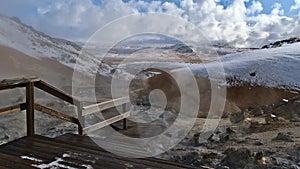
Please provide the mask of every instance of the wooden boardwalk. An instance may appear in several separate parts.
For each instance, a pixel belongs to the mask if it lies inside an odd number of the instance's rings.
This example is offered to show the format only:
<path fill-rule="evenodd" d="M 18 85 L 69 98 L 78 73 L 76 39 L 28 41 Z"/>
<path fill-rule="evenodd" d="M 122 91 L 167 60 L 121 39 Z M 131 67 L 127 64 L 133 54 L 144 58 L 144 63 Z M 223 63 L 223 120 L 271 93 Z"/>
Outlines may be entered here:
<path fill-rule="evenodd" d="M 0 116 L 22 111 L 26 109 L 26 122 L 27 136 L 0 146 L 0 168 L 12 168 L 21 169 L 34 168 L 51 169 L 49 168 L 85 169 L 98 168 L 113 169 L 148 168 L 146 169 L 157 168 L 165 169 L 192 168 L 189 166 L 185 166 L 180 164 L 152 158 L 140 159 L 127 158 L 113 154 L 103 150 L 88 137 L 84 135 L 119 121 L 123 121 L 123 129 L 126 129 L 126 118 L 130 116 L 130 111 L 126 112 L 126 105 L 130 99 L 126 97 L 105 101 L 84 107 L 82 101 L 35 77 L 28 78 L 6 79 L 0 81 L 0 90 L 7 90 L 17 88 L 26 88 L 26 102 L 4 108 L 0 108 Z M 34 110 L 36 110 L 78 125 L 78 135 L 72 134 L 67 134 L 55 138 L 51 138 L 35 135 L 34 117 L 35 113 Z M 77 117 L 70 116 L 34 102 L 34 89 L 37 88 L 47 93 L 63 100 L 77 107 Z M 85 116 L 93 113 L 97 113 L 107 109 L 113 108 L 116 106 L 122 106 L 123 113 L 89 126 L 85 126 Z M 126 144 L 122 142 L 117 138 L 112 140 L 101 140 L 101 144 L 103 143 L 106 148 L 113 148 L 127 155 L 131 153 L 136 154 L 144 151 L 134 148 L 136 143 L 130 143 Z"/>
<path fill-rule="evenodd" d="M 155 168 L 168 169 L 191 168 L 191 167 L 167 161 L 151 158 L 137 159 L 121 157 L 105 151 L 96 145 L 89 137 L 71 134 L 67 134 L 54 138 L 49 138 L 37 135 L 24 137 L 12 142 L 0 146 L 0 168 L 16 168 L 20 169 L 35 168 L 58 168 L 81 169 L 98 168 L 113 169 L 146 168 L 151 169 L 149 168 L 157 169 Z"/>

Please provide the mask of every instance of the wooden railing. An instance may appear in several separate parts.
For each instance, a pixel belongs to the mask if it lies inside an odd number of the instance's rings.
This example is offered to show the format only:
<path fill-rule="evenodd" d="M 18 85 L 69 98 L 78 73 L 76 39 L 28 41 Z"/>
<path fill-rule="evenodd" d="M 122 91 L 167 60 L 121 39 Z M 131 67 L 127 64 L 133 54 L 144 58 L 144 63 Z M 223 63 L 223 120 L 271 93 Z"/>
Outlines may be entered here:
<path fill-rule="evenodd" d="M 95 124 L 88 127 L 83 128 L 83 132 L 84 134 L 88 134 L 88 133 L 112 124 L 118 121 L 123 120 L 123 129 L 126 129 L 126 118 L 130 116 L 130 111 L 126 112 L 126 102 L 127 104 L 129 101 L 129 97 L 124 97 L 112 100 L 111 100 L 96 104 L 84 107 L 83 106 L 83 110 L 82 115 L 85 116 L 91 114 L 108 109 L 113 107 L 122 105 L 123 112 L 125 112 L 119 115 L 103 121 Z"/>
<path fill-rule="evenodd" d="M 36 110 L 56 117 L 65 121 L 73 123 L 78 125 L 78 134 L 82 135 L 101 128 L 121 120 L 123 120 L 123 128 L 126 129 L 126 118 L 131 114 L 128 112 L 124 113 L 101 122 L 87 127 L 85 127 L 85 116 L 90 114 L 111 108 L 116 106 L 123 105 L 123 110 L 126 110 L 125 104 L 129 102 L 129 98 L 121 98 L 83 107 L 83 103 L 74 97 L 51 85 L 43 81 L 36 77 L 32 77 L 28 78 L 21 78 L 5 80 L 0 80 L 0 91 L 5 90 L 24 87 L 26 90 L 26 102 L 16 105 L 3 108 L 0 108 L 0 116 L 5 115 L 16 112 L 21 112 L 22 110 L 26 110 L 26 117 L 27 135 L 31 136 L 35 134 L 34 118 L 34 110 Z M 67 115 L 34 102 L 34 87 L 35 87 L 41 90 L 65 101 L 77 107 L 77 112 L 78 116 L 77 118 Z"/>

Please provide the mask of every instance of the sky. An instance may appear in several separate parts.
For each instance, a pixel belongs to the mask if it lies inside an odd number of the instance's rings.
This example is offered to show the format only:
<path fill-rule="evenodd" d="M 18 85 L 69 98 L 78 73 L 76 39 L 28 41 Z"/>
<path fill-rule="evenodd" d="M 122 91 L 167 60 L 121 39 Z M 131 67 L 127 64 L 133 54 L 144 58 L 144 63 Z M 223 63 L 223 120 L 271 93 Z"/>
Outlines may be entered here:
<path fill-rule="evenodd" d="M 146 15 L 149 13 L 163 13 L 183 19 L 193 24 L 202 31 L 205 36 L 212 41 L 221 41 L 237 47 L 259 47 L 263 45 L 277 40 L 286 39 L 291 37 L 300 36 L 300 0 L 197 0 L 164 0 L 160 1 L 148 0 L 141 1 L 135 0 L 42 0 L 10 0 L 10 1 L 0 1 L 0 13 L 10 16 L 15 16 L 20 18 L 22 22 L 33 27 L 38 30 L 55 37 L 83 43 L 96 31 L 107 24 L 119 18 L 133 14 L 140 15 Z"/>

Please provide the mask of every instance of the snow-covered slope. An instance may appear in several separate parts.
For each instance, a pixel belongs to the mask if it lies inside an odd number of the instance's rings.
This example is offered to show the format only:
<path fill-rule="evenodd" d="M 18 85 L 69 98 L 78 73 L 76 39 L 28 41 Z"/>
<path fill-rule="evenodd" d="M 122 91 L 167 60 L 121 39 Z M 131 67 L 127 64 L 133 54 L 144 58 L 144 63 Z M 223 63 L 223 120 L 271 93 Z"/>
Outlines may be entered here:
<path fill-rule="evenodd" d="M 21 23 L 17 18 L 11 18 L 1 15 L 0 16 L 0 44 L 17 50 L 27 55 L 38 59 L 43 58 L 50 58 L 58 61 L 62 64 L 67 66 L 73 68 L 76 63 L 76 59 L 78 59 L 78 67 L 80 71 L 88 74 L 97 70 L 99 73 L 104 74 L 110 72 L 110 67 L 104 64 L 97 60 L 94 56 L 90 54 L 86 54 L 83 58 L 78 58 L 81 48 L 81 47 L 71 42 L 65 40 L 53 38 L 49 36 L 35 30 L 31 27 Z M 100 69 L 98 71 L 98 68 L 89 66 L 91 62 L 99 65 Z"/>
<path fill-rule="evenodd" d="M 271 43 L 262 47 L 263 49 L 266 48 L 273 48 L 280 47 L 287 44 L 291 44 L 295 43 L 300 42 L 300 38 L 298 37 L 294 37 L 287 39 L 274 42 L 275 43 Z"/>
<path fill-rule="evenodd" d="M 268 49 L 264 49 L 244 52 L 232 54 L 221 57 L 220 61 L 223 64 L 227 80 L 227 85 L 232 86 L 239 86 L 244 84 L 248 84 L 268 87 L 285 89 L 297 92 L 300 92 L 300 43 L 295 43 L 276 48 Z M 209 67 L 213 68 L 218 65 L 216 61 L 211 62 L 206 64 L 199 64 L 190 66 L 194 73 L 198 76 L 207 77 L 207 73 L 205 67 Z"/>

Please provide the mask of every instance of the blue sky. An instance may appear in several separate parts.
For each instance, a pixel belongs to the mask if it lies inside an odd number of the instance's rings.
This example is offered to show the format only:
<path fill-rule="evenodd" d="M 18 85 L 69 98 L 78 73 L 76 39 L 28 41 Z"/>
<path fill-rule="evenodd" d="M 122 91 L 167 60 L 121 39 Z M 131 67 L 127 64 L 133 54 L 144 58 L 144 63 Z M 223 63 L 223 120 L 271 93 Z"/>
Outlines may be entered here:
<path fill-rule="evenodd" d="M 293 14 L 290 11 L 291 6 L 295 4 L 295 1 L 293 0 L 260 0 L 260 2 L 261 2 L 264 9 L 263 9 L 262 13 L 263 13 L 267 14 L 271 12 L 272 8 L 272 6 L 276 3 L 280 3 L 285 12 L 286 13 L 284 14 L 289 16 Z M 245 2 L 246 6 L 250 6 L 252 2 L 253 1 Z"/>
<path fill-rule="evenodd" d="M 22 22 L 31 26 L 38 30 L 55 37 L 76 41 L 84 42 L 96 31 L 108 23 L 114 20 L 127 15 L 146 13 L 151 12 L 164 13 L 185 19 L 204 31 L 210 39 L 215 40 L 225 41 L 235 46 L 247 46 L 260 45 L 271 42 L 276 40 L 288 38 L 294 36 L 300 36 L 300 29 L 299 25 L 294 23 L 300 23 L 300 0 L 197 0 L 164 0 L 160 1 L 146 0 L 142 1 L 134 0 L 35 0 L 10 0 L 10 1 L 0 1 L 0 13 L 10 16 L 16 16 L 20 18 Z"/>

